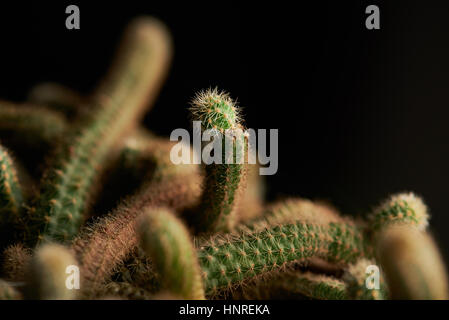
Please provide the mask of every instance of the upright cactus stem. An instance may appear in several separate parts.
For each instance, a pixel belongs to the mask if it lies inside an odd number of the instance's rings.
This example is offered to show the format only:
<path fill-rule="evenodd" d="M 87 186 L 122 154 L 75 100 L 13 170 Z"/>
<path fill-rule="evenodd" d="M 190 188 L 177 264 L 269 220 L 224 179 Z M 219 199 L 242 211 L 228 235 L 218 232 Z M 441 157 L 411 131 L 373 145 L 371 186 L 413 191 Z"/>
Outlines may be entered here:
<path fill-rule="evenodd" d="M 427 207 L 419 197 L 412 193 L 400 193 L 390 197 L 375 209 L 369 219 L 371 229 L 375 232 L 382 230 L 389 226 L 396 225 L 406 225 L 414 227 L 420 230 L 425 230 L 428 225 L 429 216 L 427 211 Z"/>
<path fill-rule="evenodd" d="M 194 99 L 190 109 L 194 121 L 201 121 L 201 129 L 203 133 L 207 130 L 212 130 L 214 139 L 221 139 L 221 164 L 213 163 L 206 165 L 206 178 L 201 206 L 196 225 L 199 231 L 228 231 L 232 229 L 237 219 L 236 214 L 239 202 L 245 187 L 247 166 L 246 161 L 247 148 L 238 108 L 233 100 L 225 93 L 210 89 L 198 93 Z M 232 150 L 226 150 L 226 144 L 229 139 L 232 143 Z"/>
<path fill-rule="evenodd" d="M 449 288 L 448 279 L 445 266 L 442 258 L 434 241 L 431 236 L 414 228 L 407 226 L 396 226 L 385 229 L 378 237 L 376 248 L 376 252 L 379 260 L 385 273 L 390 293 L 392 299 L 440 299 L 445 300 L 449 298 Z"/>
<path fill-rule="evenodd" d="M 204 299 L 204 291 L 201 279 L 201 275 L 196 255 L 191 238 L 184 224 L 175 217 L 169 210 L 158 208 L 152 208 L 147 210 L 143 216 L 139 227 L 140 233 L 140 242 L 143 249 L 156 265 L 158 271 L 161 275 L 162 285 L 171 293 L 186 299 Z"/>
<path fill-rule="evenodd" d="M 60 245 L 52 244 L 46 244 L 38 249 L 28 265 L 27 280 L 27 285 L 25 289 L 25 298 L 30 299 L 57 300 L 68 300 L 76 298 L 77 290 L 68 287 L 69 275 L 71 275 L 66 273 L 69 267 L 78 265 L 69 250 Z"/>
<path fill-rule="evenodd" d="M 0 225 L 3 225 L 13 221 L 17 218 L 23 202 L 23 197 L 17 176 L 13 161 L 6 149 L 0 145 Z"/>
<path fill-rule="evenodd" d="M 31 232 L 31 242 L 35 239 L 51 239 L 63 241 L 72 239 L 77 232 L 84 218 L 84 214 L 97 188 L 97 184 L 112 156 L 117 153 L 127 133 L 134 129 L 147 109 L 148 104 L 154 100 L 164 77 L 171 54 L 171 43 L 165 28 L 158 22 L 152 19 L 142 18 L 132 22 L 125 34 L 121 49 L 110 73 L 92 96 L 92 113 L 78 123 L 67 138 L 42 184 L 42 190 L 35 214 L 31 214 L 31 219 L 36 225 Z"/>

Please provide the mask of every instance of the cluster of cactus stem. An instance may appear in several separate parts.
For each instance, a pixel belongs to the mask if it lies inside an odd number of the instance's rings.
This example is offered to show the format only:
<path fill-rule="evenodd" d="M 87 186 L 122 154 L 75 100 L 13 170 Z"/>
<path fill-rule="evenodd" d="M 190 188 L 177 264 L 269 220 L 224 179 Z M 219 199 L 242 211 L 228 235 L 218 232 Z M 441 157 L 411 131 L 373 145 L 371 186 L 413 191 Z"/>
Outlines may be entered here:
<path fill-rule="evenodd" d="M 247 161 L 227 163 L 225 154 L 213 154 L 223 162 L 207 164 L 173 164 L 169 155 L 175 143 L 152 133 L 140 121 L 152 105 L 167 73 L 172 52 L 172 41 L 166 28 L 154 18 L 138 18 L 129 25 L 111 70 L 90 96 L 83 96 L 59 84 L 47 83 L 36 85 L 22 104 L 0 101 L 0 228 L 1 268 L 0 299 L 326 299 L 447 299 L 448 293 L 445 265 L 427 228 L 429 218 L 425 204 L 413 192 L 391 196 L 372 212 L 357 219 L 341 214 L 329 204 L 300 198 L 287 198 L 267 205 L 264 200 L 264 182 L 258 172 L 258 166 Z M 213 129 L 224 146 L 228 134 L 232 134 L 233 154 L 242 152 L 245 160 L 248 155 L 242 117 L 236 102 L 228 94 L 217 89 L 208 89 L 195 94 L 190 109 L 193 121 L 201 121 L 201 131 Z M 377 266 L 379 271 L 378 286 L 367 286 L 369 266 Z M 79 287 L 68 285 L 70 270 L 76 270 L 79 276 Z"/>

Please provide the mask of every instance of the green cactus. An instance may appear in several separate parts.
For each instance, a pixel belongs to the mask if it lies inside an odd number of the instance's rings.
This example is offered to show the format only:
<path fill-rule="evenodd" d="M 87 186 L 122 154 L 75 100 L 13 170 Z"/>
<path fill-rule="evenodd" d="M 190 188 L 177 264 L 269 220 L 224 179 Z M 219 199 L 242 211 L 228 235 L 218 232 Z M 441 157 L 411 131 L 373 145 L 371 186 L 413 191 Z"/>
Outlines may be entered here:
<path fill-rule="evenodd" d="M 355 226 L 343 223 L 329 223 L 329 225 L 320 225 L 300 222 L 276 226 L 260 231 L 243 233 L 238 236 L 233 235 L 218 236 L 200 245 L 198 254 L 203 274 L 207 294 L 212 296 L 223 290 L 231 290 L 235 286 L 250 279 L 269 272 L 277 272 L 292 263 L 301 262 L 312 257 L 319 257 L 331 262 L 344 263 L 350 263 L 366 254 L 366 250 L 362 232 Z"/>
<path fill-rule="evenodd" d="M 91 115 L 80 124 L 69 134 L 67 143 L 61 144 L 62 148 L 53 165 L 46 175 L 36 212 L 30 220 L 37 224 L 31 236 L 46 240 L 55 239 L 61 241 L 70 240 L 77 232 L 83 220 L 83 214 L 97 187 L 98 180 L 107 162 L 123 139 L 124 134 L 134 127 L 145 111 L 149 100 L 153 100 L 163 77 L 170 54 L 170 43 L 164 28 L 153 20 L 139 19 L 132 23 L 124 37 L 122 51 L 118 54 L 116 63 L 108 76 L 95 93 L 91 103 L 94 110 Z"/>
<path fill-rule="evenodd" d="M 31 89 L 28 95 L 28 101 L 33 104 L 46 106 L 62 113 L 69 119 L 75 116 L 78 116 L 82 112 L 87 112 L 85 107 L 88 103 L 85 98 L 76 92 L 66 87 L 56 83 L 48 82 L 38 84 Z"/>
<path fill-rule="evenodd" d="M 183 223 L 178 220 L 173 213 L 166 209 L 160 208 L 151 208 L 146 211 L 143 216 L 139 227 L 141 247 L 154 262 L 157 270 L 161 276 L 161 281 L 164 288 L 176 295 L 188 299 L 204 299 L 204 291 L 201 279 L 201 275 L 192 241 L 188 232 Z"/>
<path fill-rule="evenodd" d="M 428 221 L 429 217 L 426 206 L 420 198 L 412 193 L 400 193 L 390 197 L 374 210 L 369 219 L 370 228 L 374 231 L 377 231 L 383 229 L 388 226 L 398 224 L 404 224 L 416 227 L 420 230 L 424 230 L 428 225 Z"/>
<path fill-rule="evenodd" d="M 263 281 L 259 281 L 252 285 L 241 289 L 243 292 L 234 293 L 232 296 L 233 299 L 255 299 L 260 300 L 277 299 L 302 299 L 307 298 L 321 300 L 344 300 L 348 299 L 346 284 L 342 281 L 334 277 L 325 275 L 308 272 L 288 271 Z"/>
<path fill-rule="evenodd" d="M 4 147 L 0 145 L 0 225 L 4 225 L 16 220 L 22 208 L 23 202 L 23 194 L 17 177 L 17 173 L 12 159 L 8 151 Z"/>
<path fill-rule="evenodd" d="M 214 163 L 206 165 L 206 177 L 200 211 L 197 217 L 195 225 L 199 231 L 228 231 L 232 229 L 237 219 L 235 215 L 238 209 L 238 205 L 246 184 L 246 156 L 247 149 L 239 112 L 235 102 L 225 93 L 210 89 L 199 93 L 194 98 L 190 110 L 194 121 L 201 121 L 201 131 L 212 130 L 214 139 L 221 139 L 222 153 L 219 157 L 222 163 L 220 164 Z M 231 133 L 235 134 L 235 138 L 232 143 L 232 154 L 226 151 L 226 137 L 232 139 Z M 225 163 L 232 157 L 234 163 Z M 240 153 L 242 162 L 238 163 Z"/>
<path fill-rule="evenodd" d="M 6 132 L 14 132 L 14 136 L 15 142 L 25 143 L 29 146 L 45 146 L 52 145 L 67 131 L 68 125 L 62 114 L 40 106 L 28 104 L 24 105 L 17 105 L 4 101 L 0 101 L 0 131 L 4 136 Z"/>
<path fill-rule="evenodd" d="M 391 196 L 366 217 L 350 218 L 323 201 L 292 198 L 265 205 L 264 186 L 256 164 L 248 168 L 250 150 L 239 109 L 229 95 L 214 89 L 201 91 L 194 98 L 190 109 L 193 120 L 202 122 L 193 129 L 215 140 L 202 143 L 202 161 L 214 159 L 204 165 L 171 162 L 171 156 L 175 143 L 152 133 L 140 122 L 159 91 L 171 57 L 171 40 L 164 27 L 151 18 L 141 18 L 132 23 L 126 33 L 112 69 L 92 94 L 82 96 L 62 86 L 52 83 L 40 84 L 32 89 L 27 103 L 22 104 L 0 101 L 0 135 L 2 143 L 16 155 L 14 163 L 4 148 L 0 145 L 0 247 L 1 275 L 6 281 L 0 280 L 0 299 L 202 299 L 206 298 L 283 299 L 445 299 L 449 298 L 448 280 L 443 260 L 431 235 L 426 233 L 429 217 L 426 205 L 414 193 L 402 193 Z M 368 266 L 380 266 L 380 289 L 367 288 Z M 80 271 L 80 290 L 68 290 L 68 266 Z M 190 231 L 196 236 L 192 242 Z"/>

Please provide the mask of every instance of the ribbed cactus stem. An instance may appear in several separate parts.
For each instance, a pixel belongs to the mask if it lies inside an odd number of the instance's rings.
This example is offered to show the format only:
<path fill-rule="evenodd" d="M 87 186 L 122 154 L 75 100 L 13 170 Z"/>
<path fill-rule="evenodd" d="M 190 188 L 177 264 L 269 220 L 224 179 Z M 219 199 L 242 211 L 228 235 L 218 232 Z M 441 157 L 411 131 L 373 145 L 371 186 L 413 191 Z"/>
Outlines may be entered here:
<path fill-rule="evenodd" d="M 203 273 L 207 295 L 213 295 L 222 290 L 230 290 L 235 286 L 255 277 L 287 267 L 290 263 L 301 262 L 313 257 L 319 257 L 331 262 L 344 263 L 350 263 L 366 254 L 366 250 L 362 232 L 355 226 L 345 223 L 330 223 L 326 225 L 298 222 L 271 227 L 262 231 L 248 231 L 238 235 L 218 236 L 201 245 L 198 250 L 198 254 Z"/>
<path fill-rule="evenodd" d="M 0 225 L 4 225 L 15 220 L 18 216 L 23 204 L 23 194 L 17 177 L 17 173 L 12 159 L 8 151 L 4 147 L 0 145 Z"/>
<path fill-rule="evenodd" d="M 427 234 L 409 226 L 395 226 L 386 229 L 379 234 L 376 249 L 376 253 L 386 276 L 389 290 L 393 299 L 449 299 L 449 294 L 448 279 L 445 267 L 441 256 L 436 245 L 431 237 Z"/>
<path fill-rule="evenodd" d="M 161 208 L 150 208 L 145 211 L 139 226 L 141 247 L 154 262 L 157 270 L 161 276 L 161 282 L 163 287 L 170 292 L 186 299 L 204 299 L 204 291 L 199 266 L 191 237 L 186 227 L 170 210 Z"/>
<path fill-rule="evenodd" d="M 221 139 L 221 150 L 213 150 L 220 153 L 221 164 L 213 163 L 206 165 L 206 174 L 202 202 L 196 225 L 199 231 L 230 231 L 237 220 L 236 214 L 239 202 L 246 185 L 246 163 L 247 151 L 246 138 L 242 129 L 239 112 L 235 102 L 225 93 L 210 89 L 198 93 L 194 99 L 190 109 L 194 121 L 201 121 L 201 129 L 203 133 L 207 130 L 211 130 L 213 139 Z M 232 150 L 226 150 L 226 141 L 232 141 Z M 235 133 L 235 139 L 231 138 Z"/>
<path fill-rule="evenodd" d="M 421 199 L 421 198 L 412 193 L 400 193 L 390 197 L 378 206 L 370 216 L 369 227 L 375 232 L 384 229 L 389 226 L 396 225 L 407 225 L 415 227 L 421 230 L 425 230 L 428 225 L 429 217 L 426 206 Z"/>
<path fill-rule="evenodd" d="M 67 123 L 62 114 L 40 106 L 27 104 L 25 105 L 17 105 L 4 101 L 0 101 L 0 131 L 14 132 L 15 139 L 28 144 L 51 145 L 55 143 L 66 131 L 68 127 Z"/>
<path fill-rule="evenodd" d="M 311 299 L 324 300 L 344 300 L 348 298 L 345 283 L 339 279 L 333 277 L 320 274 L 316 274 L 311 272 L 288 271 L 271 278 L 269 278 L 264 281 L 258 281 L 253 285 L 241 289 L 242 293 L 238 292 L 232 295 L 232 298 L 256 300 L 281 299 L 300 299 L 306 297 Z"/>
<path fill-rule="evenodd" d="M 28 266 L 27 278 L 27 286 L 25 289 L 25 298 L 30 299 L 57 300 L 67 300 L 76 298 L 78 290 L 67 286 L 67 281 L 70 274 L 66 273 L 69 267 L 78 265 L 76 261 L 68 249 L 60 245 L 52 244 L 47 244 L 37 249 Z"/>
<path fill-rule="evenodd" d="M 28 94 L 28 101 L 34 104 L 46 106 L 52 109 L 62 112 L 69 118 L 77 115 L 81 110 L 88 111 L 83 109 L 86 104 L 85 98 L 73 90 L 57 83 L 49 82 L 46 82 L 35 85 Z"/>
<path fill-rule="evenodd" d="M 145 112 L 150 101 L 154 100 L 166 71 L 171 52 L 169 37 L 164 27 L 157 21 L 141 17 L 132 23 L 125 34 L 123 42 L 115 63 L 106 79 L 92 96 L 91 103 L 93 112 L 83 121 L 79 123 L 61 146 L 61 150 L 52 167 L 46 174 L 38 206 L 33 220 L 37 222 L 37 232 L 40 239 L 55 239 L 62 241 L 71 239 L 77 232 L 83 220 L 83 215 L 96 189 L 99 178 L 110 158 L 123 142 L 124 135 L 135 127 Z"/>

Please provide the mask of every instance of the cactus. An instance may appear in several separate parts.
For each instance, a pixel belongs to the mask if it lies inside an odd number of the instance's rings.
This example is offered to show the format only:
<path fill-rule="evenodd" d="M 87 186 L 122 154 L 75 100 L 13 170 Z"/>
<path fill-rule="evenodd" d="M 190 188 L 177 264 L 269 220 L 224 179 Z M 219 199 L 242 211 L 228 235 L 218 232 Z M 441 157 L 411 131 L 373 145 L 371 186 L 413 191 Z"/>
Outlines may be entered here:
<path fill-rule="evenodd" d="M 396 226 L 387 229 L 380 234 L 376 250 L 377 255 L 385 273 L 392 299 L 442 299 L 447 300 L 449 297 L 448 281 L 444 264 L 438 250 L 431 236 L 414 228 L 406 226 Z"/>
<path fill-rule="evenodd" d="M 45 82 L 46 83 L 41 83 L 33 87 L 28 94 L 28 101 L 33 104 L 46 106 L 62 113 L 69 119 L 77 115 L 81 112 L 87 112 L 84 107 L 88 104 L 85 98 L 76 92 L 57 83 Z"/>
<path fill-rule="evenodd" d="M 38 249 L 28 265 L 27 278 L 27 286 L 24 291 L 26 299 L 62 300 L 74 299 L 77 291 L 69 289 L 66 285 L 69 276 L 66 272 L 68 267 L 78 264 L 68 249 L 60 245 L 52 244 L 46 244 Z"/>
<path fill-rule="evenodd" d="M 242 288 L 242 292 L 234 293 L 232 296 L 233 299 L 255 299 L 260 300 L 277 299 L 298 299 L 305 298 L 321 300 L 344 300 L 348 299 L 346 284 L 339 279 L 333 277 L 320 274 L 316 274 L 309 272 L 290 271 L 278 275 L 263 282 L 258 282 L 253 286 Z"/>
<path fill-rule="evenodd" d="M 201 129 L 203 133 L 206 130 L 214 130 L 213 135 L 214 139 L 221 139 L 222 152 L 219 156 L 222 162 L 221 164 L 214 163 L 206 165 L 206 177 L 200 211 L 202 213 L 197 216 L 196 225 L 199 231 L 228 231 L 232 229 L 237 219 L 235 216 L 238 209 L 238 204 L 246 183 L 246 163 L 238 163 L 238 151 L 241 155 L 241 160 L 245 161 L 246 155 L 245 137 L 242 129 L 239 111 L 235 102 L 231 99 L 227 93 L 217 91 L 217 89 L 209 90 L 199 92 L 193 100 L 191 108 L 192 117 L 194 121 L 201 121 Z M 232 155 L 225 151 L 226 137 L 232 138 L 231 133 L 234 133 L 236 138 L 232 141 Z M 227 163 L 225 162 L 232 157 L 234 163 Z"/>
<path fill-rule="evenodd" d="M 77 232 L 83 220 L 83 215 L 95 189 L 100 175 L 105 166 L 105 162 L 113 155 L 114 149 L 123 139 L 125 133 L 133 128 L 144 112 L 149 100 L 153 100 L 165 71 L 170 51 L 170 47 L 167 34 L 160 24 L 152 20 L 140 19 L 133 22 L 125 34 L 121 51 L 118 55 L 116 63 L 108 76 L 94 94 L 91 103 L 94 110 L 91 115 L 74 129 L 67 144 L 62 144 L 62 148 L 53 165 L 47 173 L 46 178 L 42 185 L 42 191 L 36 211 L 31 220 L 36 222 L 36 232 L 39 239 L 53 239 L 61 241 L 70 240 Z"/>
<path fill-rule="evenodd" d="M 426 206 L 419 197 L 412 193 L 400 193 L 392 196 L 375 209 L 371 215 L 369 220 L 371 229 L 377 231 L 385 228 L 390 225 L 400 224 L 404 224 L 416 227 L 420 230 L 424 230 L 428 225 L 428 221 L 429 217 Z"/>
<path fill-rule="evenodd" d="M 203 274 L 207 294 L 213 296 L 223 290 L 231 290 L 237 285 L 241 284 L 250 279 L 271 272 L 277 272 L 290 264 L 300 262 L 312 257 L 319 257 L 331 262 L 344 263 L 350 263 L 365 255 L 366 251 L 363 239 L 363 235 L 357 227 L 342 223 L 329 223 L 329 225 L 320 225 L 301 222 L 284 224 L 260 231 L 243 233 L 238 236 L 218 236 L 200 245 L 198 254 Z"/>
<path fill-rule="evenodd" d="M 54 144 L 66 131 L 68 127 L 67 122 L 62 115 L 47 108 L 32 104 L 18 105 L 3 101 L 0 101 L 0 131 L 4 136 L 6 132 L 14 132 L 15 142 L 25 143 L 31 146 L 37 145 L 42 146 Z"/>
<path fill-rule="evenodd" d="M 14 217 L 18 215 L 23 202 L 23 197 L 21 188 L 17 177 L 17 173 L 11 157 L 8 152 L 4 147 L 0 146 L 0 216 L 1 225 L 14 219 Z"/>
<path fill-rule="evenodd" d="M 449 298 L 446 270 L 437 246 L 427 230 L 429 215 L 425 203 L 411 192 L 392 195 L 369 215 L 361 215 L 356 219 L 344 215 L 327 203 L 299 198 L 288 198 L 266 205 L 263 184 L 257 165 L 249 166 L 250 151 L 238 105 L 228 94 L 213 88 L 197 93 L 190 107 L 192 119 L 202 124 L 194 130 L 215 140 L 202 145 L 203 162 L 213 152 L 215 163 L 195 164 L 173 164 L 170 156 L 175 143 L 154 134 L 140 122 L 160 89 L 171 55 L 170 37 L 163 26 L 152 18 L 142 18 L 133 22 L 128 29 L 112 68 L 93 93 L 83 96 L 55 83 L 41 84 L 32 89 L 27 102 L 22 104 L 0 101 L 0 136 L 2 143 L 15 154 L 14 163 L 4 148 L 0 146 L 0 267 L 0 299 L 202 299 L 206 298 L 261 299 L 445 299 Z M 380 267 L 380 288 L 372 290 L 366 286 L 368 264 Z M 69 277 L 67 266 L 79 266 L 81 290 L 68 290 L 66 284 Z"/>
<path fill-rule="evenodd" d="M 170 292 L 186 299 L 204 299 L 204 290 L 201 280 L 201 276 L 194 248 L 188 232 L 184 225 L 168 210 L 161 208 L 151 208 L 146 211 L 143 216 L 140 225 L 140 240 L 142 248 L 153 260 L 156 265 L 158 272 L 161 274 L 163 286 Z"/>
<path fill-rule="evenodd" d="M 3 272 L 6 276 L 8 280 L 15 281 L 25 281 L 26 268 L 32 256 L 32 253 L 30 249 L 26 248 L 21 244 L 16 244 L 10 246 L 4 250 L 3 255 Z"/>
<path fill-rule="evenodd" d="M 152 174 L 151 180 L 144 184 L 136 194 L 125 201 L 111 213 L 98 221 L 94 225 L 86 227 L 73 242 L 72 247 L 81 264 L 83 288 L 94 291 L 96 286 L 106 281 L 112 274 L 115 268 L 136 248 L 138 241 L 136 230 L 136 222 L 142 210 L 149 207 L 168 206 L 179 212 L 196 205 L 200 196 L 201 176 L 198 171 L 199 166 L 187 164 L 176 166 L 169 162 L 165 156 L 154 156 L 161 160 Z M 167 155 L 168 147 L 160 148 L 161 144 L 157 144 L 157 152 Z"/>

